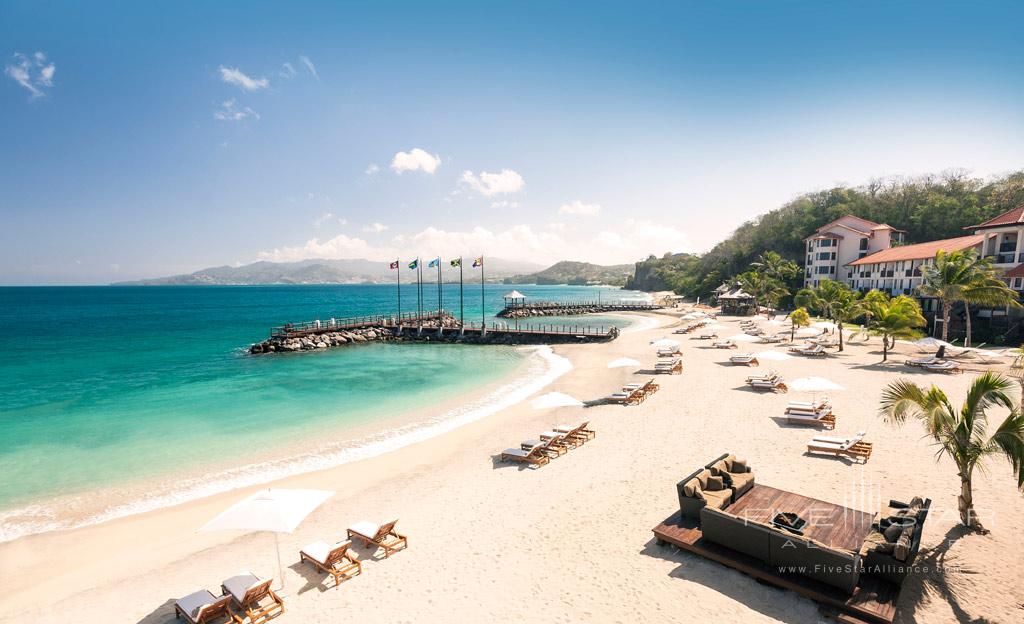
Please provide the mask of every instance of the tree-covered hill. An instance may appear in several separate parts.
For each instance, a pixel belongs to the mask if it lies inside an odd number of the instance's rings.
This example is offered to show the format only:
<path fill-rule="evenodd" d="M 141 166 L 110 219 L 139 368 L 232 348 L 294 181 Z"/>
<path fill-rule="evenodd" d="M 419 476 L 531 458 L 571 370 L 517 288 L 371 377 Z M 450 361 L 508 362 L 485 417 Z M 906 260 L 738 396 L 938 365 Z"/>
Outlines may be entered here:
<path fill-rule="evenodd" d="M 857 187 L 839 187 L 805 194 L 784 205 L 742 225 L 729 236 L 703 255 L 669 254 L 659 258 L 652 256 L 636 264 L 634 275 L 626 284 L 627 288 L 646 290 L 670 289 L 689 296 L 706 295 L 725 280 L 746 270 L 758 255 L 766 251 L 776 251 L 785 258 L 803 264 L 804 239 L 819 227 L 843 215 L 850 214 L 908 231 L 908 243 L 963 236 L 963 229 L 1024 203 L 1024 170 L 992 180 L 975 178 L 960 170 L 952 170 L 939 175 L 879 180 Z"/>

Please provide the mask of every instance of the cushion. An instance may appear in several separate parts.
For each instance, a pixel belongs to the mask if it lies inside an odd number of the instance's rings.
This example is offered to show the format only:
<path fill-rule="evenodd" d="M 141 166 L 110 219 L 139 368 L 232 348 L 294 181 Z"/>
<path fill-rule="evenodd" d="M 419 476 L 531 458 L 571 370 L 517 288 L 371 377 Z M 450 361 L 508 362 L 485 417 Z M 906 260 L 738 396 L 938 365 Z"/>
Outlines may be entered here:
<path fill-rule="evenodd" d="M 726 462 L 723 460 L 721 460 L 712 465 L 710 469 L 713 475 L 721 476 L 722 473 L 728 472 L 728 468 Z"/>
<path fill-rule="evenodd" d="M 738 473 L 747 472 L 748 468 L 746 460 L 740 459 L 734 459 L 731 463 L 731 468 L 730 472 L 734 472 Z"/>
<path fill-rule="evenodd" d="M 894 543 L 896 542 L 903 532 L 903 527 L 897 524 L 890 524 L 883 530 L 884 537 L 887 542 Z"/>
<path fill-rule="evenodd" d="M 904 529 L 897 540 L 893 551 L 893 555 L 897 560 L 906 562 L 909 552 L 914 530 L 913 526 Z"/>
<path fill-rule="evenodd" d="M 869 552 L 874 552 L 886 554 L 891 553 L 894 548 L 894 544 L 887 542 L 882 534 L 876 531 L 871 531 L 866 537 L 859 553 L 864 556 Z"/>
<path fill-rule="evenodd" d="M 368 521 L 360 521 L 350 526 L 349 530 L 359 535 L 371 538 L 375 537 L 380 527 L 379 525 Z"/>
<path fill-rule="evenodd" d="M 314 559 L 321 564 L 325 564 L 332 548 L 325 541 L 318 541 L 305 546 L 301 549 L 303 553 Z"/>
<path fill-rule="evenodd" d="M 731 499 L 731 490 L 722 490 L 720 491 L 712 491 L 702 493 L 702 497 L 706 501 L 707 505 L 718 509 L 722 509 L 727 506 Z"/>
<path fill-rule="evenodd" d="M 712 491 L 718 491 L 723 490 L 725 486 L 723 478 L 719 476 L 709 476 L 707 479 L 707 486 L 705 489 Z"/>
<path fill-rule="evenodd" d="M 686 482 L 683 487 L 684 495 L 690 497 L 699 497 L 700 487 L 699 483 L 695 477 Z"/>
<path fill-rule="evenodd" d="M 698 473 L 695 477 L 698 481 L 702 489 L 707 489 L 707 480 L 711 475 L 710 470 L 705 469 Z"/>
<path fill-rule="evenodd" d="M 235 601 L 241 604 L 247 591 L 262 581 L 251 573 L 245 572 L 232 577 L 226 580 L 222 583 L 223 587 L 234 597 Z"/>
<path fill-rule="evenodd" d="M 213 604 L 219 599 L 210 592 L 204 589 L 185 596 L 176 601 L 176 605 L 180 608 L 194 621 L 198 616 L 200 611 L 206 606 Z"/>

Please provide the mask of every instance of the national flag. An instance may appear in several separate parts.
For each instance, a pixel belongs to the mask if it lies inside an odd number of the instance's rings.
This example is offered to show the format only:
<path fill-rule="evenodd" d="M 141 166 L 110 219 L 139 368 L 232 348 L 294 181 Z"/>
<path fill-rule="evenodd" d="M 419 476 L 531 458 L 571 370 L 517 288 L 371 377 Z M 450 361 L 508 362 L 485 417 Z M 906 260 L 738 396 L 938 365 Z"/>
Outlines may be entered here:
<path fill-rule="evenodd" d="M 432 260 L 428 263 L 428 268 L 431 268 L 438 267 L 440 263 L 440 259 L 439 257 Z"/>
<path fill-rule="evenodd" d="M 416 269 L 418 266 L 418 259 L 416 259 L 409 263 L 408 268 L 411 269 Z"/>
<path fill-rule="evenodd" d="M 461 257 L 457 259 L 453 259 L 450 261 L 451 267 L 461 267 L 462 263 L 462 259 Z"/>
<path fill-rule="evenodd" d="M 390 263 L 389 268 L 393 270 L 398 269 L 399 267 L 399 261 L 395 261 Z"/>
<path fill-rule="evenodd" d="M 483 256 L 482 256 L 475 259 L 472 266 L 475 268 L 478 267 L 482 267 L 483 265 Z"/>

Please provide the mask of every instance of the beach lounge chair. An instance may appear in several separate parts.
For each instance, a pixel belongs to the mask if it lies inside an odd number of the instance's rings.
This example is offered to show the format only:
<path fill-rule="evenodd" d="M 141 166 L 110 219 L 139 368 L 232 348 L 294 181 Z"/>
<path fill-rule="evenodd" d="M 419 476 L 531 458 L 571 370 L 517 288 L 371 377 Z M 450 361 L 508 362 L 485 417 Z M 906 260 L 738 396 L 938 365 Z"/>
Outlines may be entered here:
<path fill-rule="evenodd" d="M 732 365 L 759 366 L 759 361 L 753 354 L 747 353 L 749 354 L 743 354 L 731 356 L 729 360 Z"/>
<path fill-rule="evenodd" d="M 721 349 L 733 349 L 738 347 L 732 340 L 728 340 L 716 341 L 713 343 L 713 347 Z"/>
<path fill-rule="evenodd" d="M 505 449 L 501 454 L 501 461 L 524 462 L 538 467 L 549 463 L 550 459 L 541 447 L 537 447 L 525 452 L 522 448 L 513 448 Z"/>
<path fill-rule="evenodd" d="M 939 372 L 957 374 L 964 372 L 957 363 L 949 361 L 942 362 L 923 365 L 923 368 L 931 372 Z"/>
<path fill-rule="evenodd" d="M 528 452 L 537 447 L 550 458 L 556 458 L 568 452 L 570 447 L 568 442 L 563 439 L 563 435 L 556 432 L 548 431 L 541 434 L 538 439 L 531 439 L 521 443 L 521 449 Z"/>
<path fill-rule="evenodd" d="M 745 328 L 744 331 L 745 334 L 753 336 L 759 336 L 763 334 L 762 330 L 756 327 L 752 327 L 750 328 Z"/>
<path fill-rule="evenodd" d="M 626 405 L 633 405 L 639 403 L 639 399 L 634 394 L 636 393 L 632 392 L 615 392 L 605 398 L 606 402 L 615 403 Z"/>
<path fill-rule="evenodd" d="M 175 601 L 175 618 L 183 618 L 192 624 L 219 624 L 224 623 L 241 624 L 242 620 L 233 613 L 230 608 L 231 596 L 215 596 L 209 591 L 204 589 L 190 594 Z"/>
<path fill-rule="evenodd" d="M 300 550 L 300 563 L 308 561 L 318 570 L 331 575 L 336 588 L 343 580 L 347 580 L 361 573 L 361 563 L 350 550 L 352 544 L 351 540 L 337 543 L 332 546 L 323 541 L 318 541 L 307 545 Z"/>
<path fill-rule="evenodd" d="M 836 419 L 831 407 L 825 407 L 815 410 L 793 410 L 787 409 L 786 414 L 787 423 L 795 425 L 814 426 L 820 426 L 830 430 L 835 428 Z"/>
<path fill-rule="evenodd" d="M 681 359 L 677 359 L 672 362 L 664 363 L 660 363 L 655 366 L 655 373 L 660 374 L 681 374 L 683 365 Z"/>
<path fill-rule="evenodd" d="M 394 528 L 398 520 L 396 519 L 380 526 L 368 521 L 361 521 L 349 527 L 347 531 L 349 539 L 355 538 L 368 546 L 374 545 L 385 550 L 385 558 L 398 551 L 408 547 L 407 537 L 396 532 Z"/>
<path fill-rule="evenodd" d="M 799 347 L 790 347 L 789 352 L 801 355 L 810 356 L 823 356 L 827 355 L 827 351 L 820 345 L 816 344 L 806 344 Z"/>
<path fill-rule="evenodd" d="M 679 355 L 681 355 L 681 351 L 677 348 L 663 348 L 658 350 L 657 353 L 658 357 L 673 357 Z"/>
<path fill-rule="evenodd" d="M 826 407 L 830 407 L 830 398 L 824 395 L 812 402 L 798 401 L 791 401 L 787 404 L 786 413 L 795 412 L 795 413 L 814 412 Z"/>
<path fill-rule="evenodd" d="M 589 421 L 586 421 L 577 426 L 565 425 L 560 425 L 553 427 L 553 430 L 568 437 L 579 439 L 585 442 L 596 437 L 596 431 L 588 429 Z"/>
<path fill-rule="evenodd" d="M 766 344 L 771 343 L 781 343 L 784 339 L 784 337 L 777 334 L 772 335 L 764 335 L 760 336 L 758 342 Z"/>
<path fill-rule="evenodd" d="M 855 435 L 848 438 L 825 436 L 815 436 L 807 446 L 807 453 L 825 453 L 837 456 L 846 456 L 866 462 L 872 453 L 872 443 L 862 441 L 867 432 L 859 432 Z"/>
<path fill-rule="evenodd" d="M 746 380 L 748 383 L 752 381 L 768 381 L 778 379 L 780 378 L 778 373 L 774 370 L 770 370 L 764 374 L 747 376 Z"/>
<path fill-rule="evenodd" d="M 718 334 L 716 333 L 711 333 L 707 334 L 702 334 L 698 336 L 699 341 L 700 340 L 710 340 L 718 338 Z"/>
<path fill-rule="evenodd" d="M 272 579 L 261 580 L 250 572 L 245 572 L 225 580 L 222 584 L 222 590 L 224 594 L 230 596 L 233 606 L 243 615 L 242 620 L 249 624 L 259 624 L 270 620 L 283 614 L 285 609 L 283 600 L 271 589 Z"/>
<path fill-rule="evenodd" d="M 906 366 L 917 367 L 921 367 L 941 363 L 946 361 L 933 356 L 927 357 L 909 359 L 904 362 Z"/>

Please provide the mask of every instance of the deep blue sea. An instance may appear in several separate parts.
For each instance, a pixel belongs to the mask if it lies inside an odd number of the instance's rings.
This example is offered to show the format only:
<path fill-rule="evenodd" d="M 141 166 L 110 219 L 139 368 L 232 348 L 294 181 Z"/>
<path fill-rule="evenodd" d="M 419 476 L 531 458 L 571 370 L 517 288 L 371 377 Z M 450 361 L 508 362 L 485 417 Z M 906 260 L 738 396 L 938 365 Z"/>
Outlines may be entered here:
<path fill-rule="evenodd" d="M 537 349 L 463 345 L 369 344 L 308 353 L 249 356 L 244 349 L 267 336 L 270 327 L 288 322 L 396 312 L 396 287 L 383 285 L 326 285 L 322 286 L 32 287 L 0 288 L 0 426 L 0 542 L 29 533 L 99 521 L 282 476 L 342 463 L 388 450 L 485 415 L 505 401 L 532 393 L 558 372 L 558 358 Z M 515 286 L 531 300 L 618 299 L 639 296 L 607 287 Z M 487 285 L 482 307 L 479 285 L 466 285 L 464 305 L 466 320 L 493 319 L 509 286 Z M 617 317 L 576 317 L 542 322 L 593 325 L 627 324 Z M 459 312 L 459 286 L 445 285 L 445 308 Z M 403 285 L 403 311 L 415 308 L 415 286 Z M 425 286 L 425 307 L 436 308 L 436 285 Z"/>

